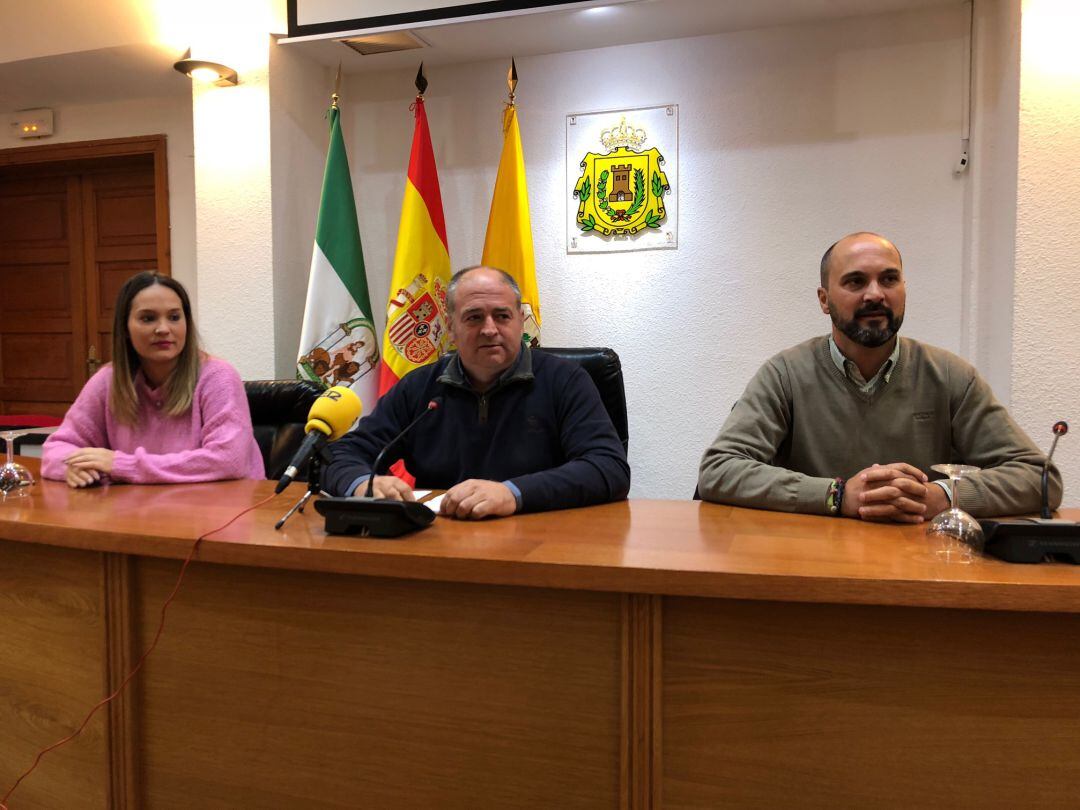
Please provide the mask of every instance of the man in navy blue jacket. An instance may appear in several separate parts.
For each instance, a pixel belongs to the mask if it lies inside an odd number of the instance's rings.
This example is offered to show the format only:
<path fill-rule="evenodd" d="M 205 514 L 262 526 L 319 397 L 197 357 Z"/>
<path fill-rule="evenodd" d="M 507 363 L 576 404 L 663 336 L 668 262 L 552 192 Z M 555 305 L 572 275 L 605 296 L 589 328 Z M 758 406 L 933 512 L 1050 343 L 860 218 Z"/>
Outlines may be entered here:
<path fill-rule="evenodd" d="M 385 463 L 402 458 L 419 488 L 447 490 L 440 512 L 459 518 L 480 518 L 588 505 L 624 499 L 629 489 L 630 472 L 623 447 L 591 379 L 580 366 L 523 345 L 523 320 L 520 291 L 512 277 L 500 270 L 480 267 L 464 269 L 453 276 L 446 292 L 451 335 L 459 350 L 408 374 L 381 399 L 373 413 L 361 421 L 355 430 L 332 446 L 333 460 L 324 473 L 324 488 L 338 495 L 363 495 L 376 455 L 408 424 L 427 409 L 433 399 L 441 400 L 439 407 L 409 432 Z M 377 474 L 372 485 L 375 497 L 412 500 L 412 488 L 394 476 Z"/>

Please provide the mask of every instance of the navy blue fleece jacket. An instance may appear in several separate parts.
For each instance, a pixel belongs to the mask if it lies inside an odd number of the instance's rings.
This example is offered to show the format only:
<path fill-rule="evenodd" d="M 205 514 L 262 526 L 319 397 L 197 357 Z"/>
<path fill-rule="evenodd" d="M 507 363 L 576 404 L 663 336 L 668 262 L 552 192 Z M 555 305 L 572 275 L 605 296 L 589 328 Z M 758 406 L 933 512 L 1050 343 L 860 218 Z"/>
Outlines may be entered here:
<path fill-rule="evenodd" d="M 629 491 L 630 471 L 624 449 L 591 379 L 583 369 L 571 362 L 524 347 L 517 361 L 485 394 L 478 394 L 468 383 L 456 352 L 405 376 L 349 434 L 330 446 L 334 460 L 323 473 L 323 488 L 335 495 L 350 495 L 349 486 L 359 477 L 369 474 L 377 453 L 435 398 L 442 398 L 440 407 L 422 420 L 385 459 L 386 467 L 401 458 L 421 489 L 446 489 L 469 478 L 512 482 L 521 492 L 521 512 L 585 506 L 624 499 Z"/>

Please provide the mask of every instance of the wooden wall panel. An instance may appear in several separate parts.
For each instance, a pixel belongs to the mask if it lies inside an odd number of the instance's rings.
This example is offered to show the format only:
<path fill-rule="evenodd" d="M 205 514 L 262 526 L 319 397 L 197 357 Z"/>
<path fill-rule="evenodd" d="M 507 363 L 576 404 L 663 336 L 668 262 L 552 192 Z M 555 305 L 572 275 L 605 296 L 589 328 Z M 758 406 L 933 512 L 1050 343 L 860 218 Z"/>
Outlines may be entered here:
<path fill-rule="evenodd" d="M 0 314 L 10 320 L 24 318 L 28 326 L 39 324 L 42 319 L 63 319 L 70 325 L 71 310 L 70 273 L 66 260 L 62 263 L 43 262 L 23 265 L 0 264 Z"/>
<path fill-rule="evenodd" d="M 153 172 L 149 170 L 138 178 L 130 177 L 133 182 L 145 178 L 145 185 L 131 188 L 120 187 L 106 188 L 96 188 L 95 203 L 97 210 L 98 231 L 97 236 L 99 247 L 111 247 L 135 244 L 150 244 L 152 257 L 155 235 Z"/>
<path fill-rule="evenodd" d="M 661 773 L 660 750 L 661 743 L 660 710 L 662 662 L 660 656 L 662 597 L 642 594 L 625 594 L 623 598 L 623 684 L 621 688 L 623 713 L 622 728 L 623 755 L 620 776 L 622 810 L 642 810 L 661 807 Z"/>
<path fill-rule="evenodd" d="M 621 600 L 617 595 L 387 580 L 194 564 L 170 615 L 164 639 L 140 684 L 144 808 L 470 808 L 617 808 L 619 801 Z M 178 563 L 139 559 L 137 565 L 139 626 L 144 644 L 155 627 L 158 609 L 178 573 Z"/>
<path fill-rule="evenodd" d="M 103 694 L 105 668 L 102 587 L 102 558 L 99 553 L 0 541 L 0 774 L 0 796 L 32 762 L 38 751 L 72 732 Z M 109 773 L 105 714 L 97 715 L 78 739 L 47 756 L 11 798 L 11 810 L 106 807 Z"/>
<path fill-rule="evenodd" d="M 15 414 L 29 414 L 49 415 L 63 417 L 67 410 L 67 403 L 47 402 L 35 400 L 6 399 L 4 403 L 4 412 Z"/>
<path fill-rule="evenodd" d="M 1080 774 L 1080 650 L 1074 642 L 1080 632 L 1080 615 L 847 606 L 669 598 L 664 605 L 663 808 L 888 807 L 1076 807 Z"/>
<path fill-rule="evenodd" d="M 86 252 L 89 259 L 87 269 L 87 312 L 90 344 L 94 346 L 97 358 L 102 362 L 111 361 L 113 308 L 119 288 L 131 276 L 141 271 L 159 269 L 156 227 L 154 162 L 151 155 L 144 155 L 140 165 L 131 165 L 109 171 L 101 170 L 86 174 L 83 199 L 87 217 Z"/>
<path fill-rule="evenodd" d="M 69 378 L 69 370 L 73 362 L 73 349 L 71 335 L 41 335 L 8 334 L 0 336 L 0 364 L 3 370 L 3 382 L 8 383 L 29 382 L 33 381 L 62 383 Z"/>
<path fill-rule="evenodd" d="M 42 412 L 54 413 L 74 399 L 84 380 L 82 357 L 85 350 L 85 317 L 82 302 L 84 291 L 82 269 L 82 214 L 78 204 L 80 183 L 77 176 L 55 176 L 25 177 L 19 171 L 6 170 L 0 174 L 0 195 L 31 220 L 0 220 L 0 284 L 6 292 L 18 288 L 0 314 L 0 412 L 15 413 L 23 402 L 38 401 L 55 404 Z"/>
<path fill-rule="evenodd" d="M 0 190 L 0 222 L 4 223 L 0 231 L 0 244 L 9 249 L 27 246 L 35 248 L 50 247 L 66 247 L 67 237 L 67 183 L 64 177 L 46 177 L 30 179 L 7 178 Z"/>
<path fill-rule="evenodd" d="M 116 298 L 122 285 L 133 275 L 144 270 L 155 269 L 155 261 L 143 259 L 122 262 L 118 261 L 104 262 L 99 263 L 98 294 L 99 307 L 96 315 L 111 326 Z"/>

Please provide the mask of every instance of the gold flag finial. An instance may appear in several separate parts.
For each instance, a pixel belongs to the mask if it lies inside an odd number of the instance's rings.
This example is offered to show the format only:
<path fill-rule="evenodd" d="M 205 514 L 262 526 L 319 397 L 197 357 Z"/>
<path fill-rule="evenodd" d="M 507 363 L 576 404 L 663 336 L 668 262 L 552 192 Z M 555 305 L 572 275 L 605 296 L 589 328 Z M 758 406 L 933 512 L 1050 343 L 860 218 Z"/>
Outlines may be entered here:
<path fill-rule="evenodd" d="M 338 108 L 339 95 L 341 82 L 341 62 L 339 61 L 335 80 L 334 89 L 331 98 L 331 108 L 337 110 Z"/>
<path fill-rule="evenodd" d="M 509 105 L 513 107 L 515 103 L 516 87 L 518 83 L 518 76 L 516 70 L 516 64 L 512 56 L 511 65 L 507 75 L 507 82 L 509 90 Z"/>
<path fill-rule="evenodd" d="M 423 62 L 421 62 L 416 75 L 415 84 L 417 91 L 417 97 L 422 99 L 428 86 L 428 82 L 423 71 Z"/>

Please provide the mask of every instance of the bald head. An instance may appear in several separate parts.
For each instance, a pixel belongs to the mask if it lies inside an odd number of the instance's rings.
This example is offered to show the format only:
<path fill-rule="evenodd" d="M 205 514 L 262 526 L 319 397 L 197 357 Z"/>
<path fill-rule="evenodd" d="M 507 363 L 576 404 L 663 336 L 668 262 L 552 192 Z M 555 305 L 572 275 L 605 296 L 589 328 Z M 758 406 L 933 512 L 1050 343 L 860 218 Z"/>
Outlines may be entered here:
<path fill-rule="evenodd" d="M 817 295 L 822 312 L 830 316 L 833 324 L 833 338 L 844 355 L 850 358 L 856 353 L 866 349 L 875 350 L 883 346 L 887 350 L 903 322 L 906 300 L 906 290 L 900 253 L 891 242 L 877 234 L 862 232 L 843 237 L 827 250 L 821 261 L 821 283 Z"/>
<path fill-rule="evenodd" d="M 521 353 L 524 322 L 517 283 L 509 275 L 500 270 L 487 267 L 468 268 L 454 275 L 447 289 L 447 307 L 450 319 L 450 334 L 457 348 L 460 363 L 474 389 L 484 392 L 493 385 L 500 375 L 513 365 Z"/>
<path fill-rule="evenodd" d="M 521 294 L 519 285 L 511 275 L 500 269 L 489 267 L 485 265 L 475 265 L 461 269 L 453 275 L 449 282 L 447 287 L 446 304 L 448 313 L 452 316 L 455 310 L 455 301 L 458 288 L 464 278 L 479 271 L 492 276 L 510 288 L 515 298 L 516 305 L 520 307 L 521 301 Z"/>
<path fill-rule="evenodd" d="M 834 256 L 843 255 L 851 248 L 861 242 L 876 242 L 880 245 L 891 249 L 897 256 L 898 266 L 902 268 L 902 258 L 898 249 L 890 240 L 876 233 L 863 231 L 850 234 L 833 243 L 822 256 L 820 264 L 820 286 L 827 290 L 829 285 L 829 273 L 834 263 Z"/>

